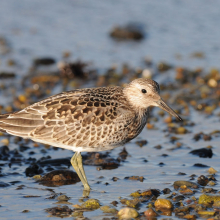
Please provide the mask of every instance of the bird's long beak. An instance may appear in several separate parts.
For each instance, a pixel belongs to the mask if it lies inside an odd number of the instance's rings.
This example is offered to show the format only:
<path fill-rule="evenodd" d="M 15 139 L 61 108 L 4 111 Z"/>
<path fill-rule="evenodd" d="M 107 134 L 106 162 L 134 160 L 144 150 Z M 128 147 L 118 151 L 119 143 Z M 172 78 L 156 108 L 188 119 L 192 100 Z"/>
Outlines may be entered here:
<path fill-rule="evenodd" d="M 181 117 L 170 107 L 161 99 L 160 100 L 156 102 L 160 108 L 166 111 L 170 114 L 176 117 L 178 120 L 183 121 Z"/>

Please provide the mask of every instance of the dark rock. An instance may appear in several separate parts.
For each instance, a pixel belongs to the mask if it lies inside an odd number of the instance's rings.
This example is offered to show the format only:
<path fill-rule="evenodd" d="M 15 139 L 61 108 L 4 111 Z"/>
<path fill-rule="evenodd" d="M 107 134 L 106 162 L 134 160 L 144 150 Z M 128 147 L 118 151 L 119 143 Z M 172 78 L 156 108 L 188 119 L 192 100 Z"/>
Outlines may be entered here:
<path fill-rule="evenodd" d="M 79 61 L 75 61 L 77 62 L 67 63 L 62 65 L 64 66 L 60 67 L 60 73 L 62 78 L 71 79 L 76 78 L 74 77 L 83 79 L 87 78 L 88 74 L 88 73 L 85 69 L 88 65 L 89 64 Z"/>
<path fill-rule="evenodd" d="M 185 196 L 181 195 L 179 195 L 174 197 L 173 196 L 173 201 L 178 202 L 185 199 Z"/>
<path fill-rule="evenodd" d="M 165 194 L 170 194 L 171 192 L 172 191 L 168 188 L 166 188 L 161 191 Z"/>
<path fill-rule="evenodd" d="M 208 184 L 209 180 L 208 178 L 203 175 L 202 175 L 198 177 L 197 182 L 198 184 L 202 186 L 206 186 Z"/>
<path fill-rule="evenodd" d="M 10 184 L 13 185 L 18 184 L 16 183 L 21 183 L 21 181 L 11 181 Z"/>
<path fill-rule="evenodd" d="M 119 153 L 119 156 L 122 161 L 126 160 L 127 156 L 128 156 L 128 152 L 126 150 L 124 146 L 123 150 Z"/>
<path fill-rule="evenodd" d="M 143 182 L 144 179 L 146 179 L 142 176 L 129 176 L 131 177 L 126 177 L 123 179 L 130 180 L 137 180 L 141 182 Z"/>
<path fill-rule="evenodd" d="M 116 201 L 112 201 L 111 204 L 115 206 L 116 208 L 118 203 L 117 201 Z"/>
<path fill-rule="evenodd" d="M 102 170 L 103 169 L 114 169 L 119 167 L 120 163 L 118 160 L 111 158 L 110 157 L 108 152 L 106 153 L 88 153 L 85 155 L 83 155 L 83 164 L 86 165 L 100 166 Z"/>
<path fill-rule="evenodd" d="M 22 152 L 26 151 L 27 150 L 31 148 L 23 145 L 20 145 L 19 147 L 19 151 Z"/>
<path fill-rule="evenodd" d="M 186 175 L 186 173 L 179 172 L 178 175 Z"/>
<path fill-rule="evenodd" d="M 57 200 L 60 201 L 67 201 L 71 198 L 66 196 L 66 195 L 61 195 L 57 197 Z"/>
<path fill-rule="evenodd" d="M 193 139 L 196 141 L 200 140 L 202 138 L 206 141 L 210 141 L 212 139 L 211 135 L 207 134 L 205 134 L 202 132 L 199 133 L 194 135 Z"/>
<path fill-rule="evenodd" d="M 28 167 L 27 167 L 25 171 L 26 175 L 27 176 L 31 177 L 35 175 L 43 173 L 43 171 L 41 167 L 40 167 L 36 164 L 32 164 Z"/>
<path fill-rule="evenodd" d="M 11 186 L 7 183 L 5 183 L 0 181 L 0 187 L 6 187 Z"/>
<path fill-rule="evenodd" d="M 154 148 L 160 150 L 158 149 L 162 149 L 162 146 L 161 145 L 158 145 L 154 146 Z"/>
<path fill-rule="evenodd" d="M 55 63 L 56 62 L 55 59 L 47 57 L 43 58 L 38 58 L 33 61 L 34 66 L 47 65 L 51 65 Z"/>
<path fill-rule="evenodd" d="M 165 165 L 165 163 L 161 162 L 157 165 L 159 165 L 161 167 Z"/>
<path fill-rule="evenodd" d="M 7 72 L 3 71 L 5 72 L 0 72 L 0 79 L 4 79 L 13 78 L 17 75 L 13 72 Z"/>
<path fill-rule="evenodd" d="M 208 168 L 209 166 L 204 164 L 198 163 L 197 163 L 192 166 L 204 168 Z"/>
<path fill-rule="evenodd" d="M 201 192 L 204 193 L 216 193 L 218 191 L 212 188 L 203 188 Z"/>
<path fill-rule="evenodd" d="M 70 216 L 73 212 L 74 211 L 67 206 L 60 206 L 58 207 L 54 207 L 45 209 L 45 211 L 52 215 L 52 216 L 64 218 L 65 217 L 70 217 Z"/>
<path fill-rule="evenodd" d="M 142 140 L 140 141 L 136 141 L 136 144 L 140 146 L 141 147 L 145 146 L 145 144 L 146 146 L 148 142 L 146 141 L 148 140 Z"/>
<path fill-rule="evenodd" d="M 114 182 L 120 179 L 116 177 L 113 177 L 112 179 Z"/>
<path fill-rule="evenodd" d="M 196 155 L 203 158 L 208 158 L 206 157 L 211 158 L 212 158 L 213 154 L 212 149 L 205 148 L 201 148 L 199 149 L 193 150 L 188 153 L 190 153 L 194 155 Z"/>
<path fill-rule="evenodd" d="M 0 155 L 1 155 L 5 156 L 9 154 L 9 150 L 8 146 L 1 146 L 0 149 Z"/>
<path fill-rule="evenodd" d="M 45 158 L 41 158 L 41 160 L 38 160 L 37 163 L 38 164 L 44 167 L 45 166 L 49 165 L 54 166 L 58 166 L 65 165 L 69 166 L 70 164 L 70 159 L 71 159 L 70 157 L 66 158 L 52 159 L 48 159 L 44 157 Z"/>
<path fill-rule="evenodd" d="M 194 188 L 194 189 L 198 188 L 198 185 L 195 183 L 189 181 L 179 180 L 180 181 L 175 181 L 173 185 L 175 189 L 180 189 L 178 188 L 185 185 L 187 187 Z"/>
<path fill-rule="evenodd" d="M 110 33 L 110 36 L 115 39 L 120 40 L 140 40 L 144 38 L 144 34 L 142 28 L 141 29 L 140 25 L 132 24 L 130 24 L 124 27 L 120 27 L 118 26 L 114 28 L 113 29 Z"/>
<path fill-rule="evenodd" d="M 25 185 L 19 185 L 16 189 L 16 190 L 20 190 L 24 189 Z"/>
<path fill-rule="evenodd" d="M 158 71 L 163 72 L 170 70 L 172 67 L 172 65 L 162 62 L 158 64 Z"/>
<path fill-rule="evenodd" d="M 204 133 L 203 138 L 205 141 L 210 141 L 212 138 L 210 135 L 205 134 Z"/>
<path fill-rule="evenodd" d="M 197 141 L 201 139 L 201 133 L 197 133 L 199 134 L 195 134 L 193 138 L 196 142 Z"/>
<path fill-rule="evenodd" d="M 40 180 L 38 180 L 39 183 L 46 186 L 53 187 L 63 185 L 67 185 L 74 184 L 78 182 L 80 182 L 80 180 L 78 176 L 75 172 L 68 170 L 54 170 L 49 173 L 45 174 Z"/>

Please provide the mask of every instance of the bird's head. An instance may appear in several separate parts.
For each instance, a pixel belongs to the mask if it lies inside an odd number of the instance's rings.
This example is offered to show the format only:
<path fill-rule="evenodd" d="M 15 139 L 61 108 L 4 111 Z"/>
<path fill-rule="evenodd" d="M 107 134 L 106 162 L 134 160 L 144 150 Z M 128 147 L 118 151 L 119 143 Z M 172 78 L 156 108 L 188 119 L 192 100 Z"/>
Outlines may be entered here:
<path fill-rule="evenodd" d="M 180 116 L 170 107 L 164 102 L 160 96 L 160 91 L 159 84 L 153 80 L 140 78 L 134 80 L 130 83 L 124 88 L 124 93 L 127 99 L 130 103 L 135 109 L 146 110 L 148 107 L 153 106 L 157 106 L 166 111 L 177 118 L 177 119 L 182 120 Z"/>

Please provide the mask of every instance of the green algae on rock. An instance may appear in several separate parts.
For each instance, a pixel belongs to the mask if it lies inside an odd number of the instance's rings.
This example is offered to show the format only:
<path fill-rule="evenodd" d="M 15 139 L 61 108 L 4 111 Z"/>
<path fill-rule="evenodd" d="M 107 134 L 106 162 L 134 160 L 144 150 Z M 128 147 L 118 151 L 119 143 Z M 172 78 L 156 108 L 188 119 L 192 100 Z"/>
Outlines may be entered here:
<path fill-rule="evenodd" d="M 219 201 L 220 201 L 220 195 L 216 195 L 202 194 L 199 198 L 199 199 L 198 203 L 201 204 L 205 205 L 209 205 L 213 203 L 215 203 Z"/>
<path fill-rule="evenodd" d="M 81 205 L 81 207 L 93 210 L 100 208 L 100 204 L 98 200 L 96 199 L 90 199 L 88 200 Z"/>

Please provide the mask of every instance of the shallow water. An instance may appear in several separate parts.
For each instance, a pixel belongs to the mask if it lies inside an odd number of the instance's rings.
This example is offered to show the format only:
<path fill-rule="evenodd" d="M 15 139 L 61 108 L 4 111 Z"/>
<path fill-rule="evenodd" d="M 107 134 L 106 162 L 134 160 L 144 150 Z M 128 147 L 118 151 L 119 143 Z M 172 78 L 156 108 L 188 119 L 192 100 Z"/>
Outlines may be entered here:
<path fill-rule="evenodd" d="M 162 60 L 177 66 L 184 66 L 188 68 L 201 67 L 208 69 L 212 67 L 219 67 L 220 50 L 219 45 L 220 34 L 219 25 L 219 12 L 220 2 L 216 1 L 195 0 L 177 1 L 133 1 L 129 0 L 123 1 L 84 1 L 32 0 L 10 1 L 2 0 L 0 4 L 0 35 L 6 37 L 11 46 L 11 52 L 0 57 L 1 61 L 0 70 L 10 70 L 21 76 L 25 76 L 32 62 L 33 58 L 49 56 L 61 61 L 63 51 L 71 51 L 73 59 L 81 59 L 85 61 L 91 61 L 101 74 L 113 64 L 127 63 L 134 67 L 145 67 L 143 61 L 145 56 L 150 56 L 155 64 Z M 207 134 L 219 128 L 218 108 L 211 117 L 190 108 L 189 118 L 196 126 L 186 128 L 191 132 L 184 135 L 174 135 L 180 138 L 179 142 L 184 143 L 180 149 L 168 150 L 176 145 L 169 142 L 169 136 L 173 135 L 163 131 L 167 127 L 162 118 L 154 124 L 157 129 L 151 130 L 145 128 L 138 138 L 125 145 L 129 155 L 125 161 L 116 169 L 98 171 L 95 166 L 85 166 L 85 171 L 92 188 L 90 198 L 98 199 L 102 205 L 108 205 L 115 200 L 119 202 L 117 209 L 124 207 L 120 202 L 119 197 L 131 199 L 130 193 L 140 190 L 169 188 L 174 191 L 172 184 L 177 180 L 189 180 L 192 174 L 201 175 L 206 175 L 208 168 L 200 168 L 193 166 L 196 162 L 212 167 L 219 171 L 219 160 L 220 150 L 219 145 L 220 137 L 214 137 L 209 141 L 200 140 L 195 142 L 192 136 L 201 131 Z M 0 188 L 0 219 L 48 219 L 48 214 L 44 209 L 56 206 L 56 199 L 46 199 L 52 195 L 48 188 L 38 184 L 31 178 L 25 176 L 25 169 L 31 164 L 19 163 L 13 163 L 9 168 L 9 161 L 1 161 L 2 173 L 7 175 L 0 178 L 1 182 L 10 183 L 8 187 Z M 136 22 L 141 24 L 146 34 L 145 39 L 139 42 L 116 42 L 107 35 L 115 25 L 124 25 L 130 22 Z M 43 145 L 36 147 L 30 142 L 31 148 L 21 154 L 25 158 L 33 157 L 37 159 L 48 156 L 52 159 L 71 157 L 73 152 L 61 149 L 55 150 L 51 148 L 42 153 Z M 70 197 L 69 203 L 80 204 L 79 199 L 82 195 L 82 184 L 78 183 L 74 185 L 66 185 L 53 188 L 56 193 L 63 193 Z M 12 103 L 13 97 L 10 92 L 15 88 L 21 93 L 23 90 L 17 80 L 5 81 L 9 88 L 1 92 L 0 104 Z M 191 150 L 209 146 L 213 146 L 213 158 L 201 158 L 188 154 Z M 92 219 L 101 219 L 114 216 L 104 213 L 100 210 L 84 212 L 83 216 Z M 171 71 L 163 75 L 154 77 L 160 82 L 167 80 L 173 81 L 173 72 Z M 123 179 L 132 175 L 146 178 L 143 182 Z M 191 57 L 192 52 L 203 52 L 205 57 L 201 59 Z M 11 151 L 19 148 L 11 136 L 9 147 Z M 7 67 L 7 59 L 13 59 L 19 64 L 14 67 Z M 117 158 L 123 147 L 111 151 L 110 156 Z M 138 140 L 148 140 L 148 145 L 140 147 L 134 142 Z M 141 204 L 139 212 L 145 212 L 147 204 Z M 61 92 L 62 86 L 57 86 L 52 93 Z M 159 144 L 163 147 L 159 151 L 153 147 Z M 33 195 L 41 197 L 23 198 L 27 195 Z M 112 177 L 118 177 L 119 181 L 113 182 Z M 18 185 L 24 185 L 23 189 L 17 190 Z M 154 109 L 153 115 L 157 116 L 158 110 Z M 184 176 L 178 175 L 179 171 L 187 174 Z M 23 210 L 29 210 L 29 213 L 22 213 Z M 213 187 L 219 191 L 219 185 Z M 160 156 L 167 153 L 168 157 Z M 176 54 L 180 55 L 177 60 Z M 105 178 L 99 179 L 100 175 Z M 172 219 L 176 218 L 173 213 Z M 2 135 L 1 140 L 6 137 Z M 158 164 L 164 162 L 163 166 Z M 197 198 L 200 193 L 195 194 Z M 33 155 L 29 154 L 33 150 Z M 217 180 L 219 175 L 215 175 Z M 97 181 L 101 181 L 98 185 Z"/>

